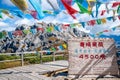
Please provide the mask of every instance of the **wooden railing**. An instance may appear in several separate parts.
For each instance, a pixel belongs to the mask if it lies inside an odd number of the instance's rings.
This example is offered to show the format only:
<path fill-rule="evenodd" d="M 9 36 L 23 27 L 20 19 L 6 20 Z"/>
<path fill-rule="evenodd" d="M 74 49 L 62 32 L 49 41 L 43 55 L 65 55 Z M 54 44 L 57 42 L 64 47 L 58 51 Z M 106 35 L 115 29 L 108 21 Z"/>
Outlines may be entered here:
<path fill-rule="evenodd" d="M 8 62 L 17 61 L 21 61 L 21 66 L 24 66 L 24 59 L 27 58 L 34 58 L 34 56 L 30 57 L 32 56 L 28 57 L 30 56 L 26 57 L 23 55 L 28 54 L 36 54 L 34 53 L 40 54 L 39 58 L 40 56 L 40 63 L 42 63 L 42 58 L 46 57 L 51 56 L 53 57 L 53 61 L 55 61 L 55 57 L 59 56 L 63 56 L 64 58 L 64 55 L 69 55 L 65 53 L 67 53 L 67 50 L 63 50 L 61 51 L 38 51 L 28 52 L 24 52 L 10 53 L 0 53 L 0 55 L 11 55 L 9 56 L 14 55 L 18 56 L 16 55 L 18 55 L 22 58 L 18 59 L 8 60 L 4 60 L 0 61 L 0 63 L 3 62 Z M 52 54 L 50 55 L 43 55 L 45 54 L 42 54 L 46 52 L 52 52 Z"/>

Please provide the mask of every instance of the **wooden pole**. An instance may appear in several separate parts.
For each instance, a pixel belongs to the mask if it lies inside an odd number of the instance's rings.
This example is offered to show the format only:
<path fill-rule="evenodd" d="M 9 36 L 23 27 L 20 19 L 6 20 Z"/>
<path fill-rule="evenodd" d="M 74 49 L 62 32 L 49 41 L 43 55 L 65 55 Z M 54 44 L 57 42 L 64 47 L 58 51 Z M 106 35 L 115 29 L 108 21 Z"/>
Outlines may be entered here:
<path fill-rule="evenodd" d="M 42 56 L 43 52 L 40 52 L 40 63 L 42 63 Z"/>
<path fill-rule="evenodd" d="M 53 52 L 53 61 L 55 61 L 55 52 Z"/>
<path fill-rule="evenodd" d="M 24 66 L 24 53 L 22 51 L 21 56 L 21 65 Z"/>

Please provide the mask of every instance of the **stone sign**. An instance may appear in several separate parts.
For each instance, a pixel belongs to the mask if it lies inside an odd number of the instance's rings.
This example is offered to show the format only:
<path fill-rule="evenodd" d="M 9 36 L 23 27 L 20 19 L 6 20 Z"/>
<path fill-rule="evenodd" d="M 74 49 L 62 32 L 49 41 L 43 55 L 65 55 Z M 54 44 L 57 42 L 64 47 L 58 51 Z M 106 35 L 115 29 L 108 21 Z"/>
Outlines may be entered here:
<path fill-rule="evenodd" d="M 116 50 L 115 46 L 114 41 L 113 39 L 106 38 L 94 39 L 86 38 L 82 38 L 80 39 L 70 39 L 68 42 L 69 59 L 69 75 L 118 75 L 118 67 L 117 63 Z"/>

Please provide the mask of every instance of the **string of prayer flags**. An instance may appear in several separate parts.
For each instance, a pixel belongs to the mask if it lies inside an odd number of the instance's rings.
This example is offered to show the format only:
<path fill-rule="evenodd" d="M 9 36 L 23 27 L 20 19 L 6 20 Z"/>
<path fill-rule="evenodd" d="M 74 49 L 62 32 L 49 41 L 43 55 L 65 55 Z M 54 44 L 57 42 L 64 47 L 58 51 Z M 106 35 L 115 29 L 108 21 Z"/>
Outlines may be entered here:
<path fill-rule="evenodd" d="M 111 28 L 107 30 L 103 30 L 103 31 L 97 33 L 96 35 L 99 36 L 105 32 L 110 32 L 111 30 L 115 31 L 117 29 L 115 28 L 119 26 L 117 26 L 112 28 Z"/>

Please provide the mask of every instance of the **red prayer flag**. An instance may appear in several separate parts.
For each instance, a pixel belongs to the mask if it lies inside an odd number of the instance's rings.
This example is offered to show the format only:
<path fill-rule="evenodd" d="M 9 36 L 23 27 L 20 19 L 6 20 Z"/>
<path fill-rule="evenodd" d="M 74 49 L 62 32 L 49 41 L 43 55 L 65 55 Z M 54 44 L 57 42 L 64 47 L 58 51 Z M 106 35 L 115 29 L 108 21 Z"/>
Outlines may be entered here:
<path fill-rule="evenodd" d="M 113 7 L 117 7 L 119 4 L 120 6 L 120 2 L 114 2 L 112 6 Z"/>
<path fill-rule="evenodd" d="M 101 16 L 105 14 L 106 10 L 102 10 L 101 15 Z"/>
<path fill-rule="evenodd" d="M 70 24 L 63 24 L 63 26 L 70 26 Z"/>
<path fill-rule="evenodd" d="M 74 9 L 68 4 L 67 4 L 65 0 L 61 0 L 68 13 L 75 19 L 77 18 L 72 14 L 78 13 L 78 11 Z"/>
<path fill-rule="evenodd" d="M 88 22 L 88 25 L 94 26 L 96 23 L 96 21 L 94 20 L 92 20 Z"/>
<path fill-rule="evenodd" d="M 18 36 L 18 35 L 21 36 L 22 35 L 22 31 L 20 30 L 16 30 L 18 31 L 14 31 L 13 34 L 13 35 Z"/>
<path fill-rule="evenodd" d="M 109 30 L 105 30 L 102 32 L 109 32 Z"/>
<path fill-rule="evenodd" d="M 31 15 L 32 15 L 34 19 L 37 19 L 37 12 L 35 11 L 31 11 Z"/>
<path fill-rule="evenodd" d="M 39 28 L 38 26 L 37 31 L 41 31 L 44 32 L 44 29 L 43 28 Z"/>

